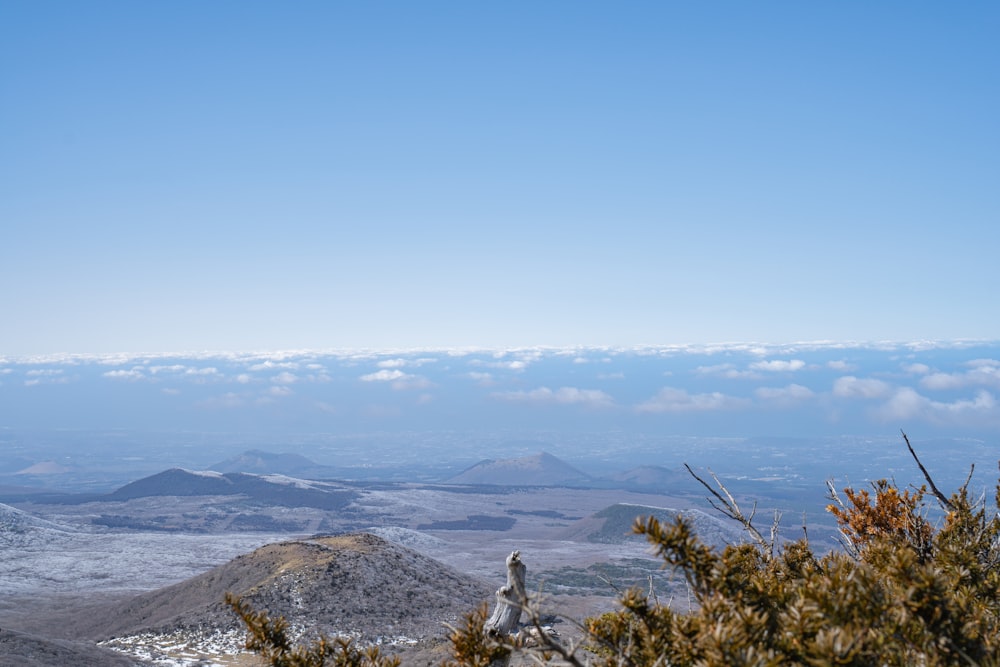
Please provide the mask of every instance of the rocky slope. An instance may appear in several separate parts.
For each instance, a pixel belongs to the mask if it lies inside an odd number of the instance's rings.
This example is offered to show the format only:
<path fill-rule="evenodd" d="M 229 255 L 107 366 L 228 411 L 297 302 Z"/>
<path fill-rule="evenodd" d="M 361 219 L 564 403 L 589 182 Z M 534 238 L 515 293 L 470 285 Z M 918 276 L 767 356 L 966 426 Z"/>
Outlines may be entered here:
<path fill-rule="evenodd" d="M 270 544 L 179 584 L 138 596 L 93 620 L 85 634 L 134 655 L 149 656 L 149 646 L 183 633 L 188 649 L 204 656 L 238 651 L 243 639 L 240 623 L 222 600 L 228 591 L 240 596 L 257 609 L 285 617 L 296 636 L 313 636 L 318 632 L 351 636 L 364 643 L 412 645 L 425 640 L 435 642 L 445 637 L 445 623 L 456 624 L 462 616 L 493 596 L 491 587 L 416 552 L 365 532 Z"/>

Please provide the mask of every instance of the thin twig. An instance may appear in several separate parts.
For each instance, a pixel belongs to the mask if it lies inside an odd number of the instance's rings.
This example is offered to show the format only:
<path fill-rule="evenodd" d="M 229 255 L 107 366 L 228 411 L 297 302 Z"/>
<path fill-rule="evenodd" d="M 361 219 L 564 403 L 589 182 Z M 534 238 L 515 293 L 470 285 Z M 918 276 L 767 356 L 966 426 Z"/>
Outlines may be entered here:
<path fill-rule="evenodd" d="M 854 539 L 842 527 L 838 529 L 840 536 L 836 539 L 850 556 L 856 560 L 860 559 L 860 550 Z M 829 492 L 828 498 L 833 501 L 844 511 L 848 511 L 848 509 L 837 491 L 832 479 L 828 479 L 826 482 Z"/>
<path fill-rule="evenodd" d="M 901 430 L 902 435 L 910 453 L 917 464 L 925 479 L 927 481 L 932 493 L 936 497 L 943 507 L 949 511 L 955 511 L 956 509 L 954 505 L 938 488 L 917 455 L 908 438 L 907 434 Z"/>
<path fill-rule="evenodd" d="M 558 654 L 565 662 L 576 667 L 587 667 L 576 654 L 577 646 L 571 641 L 567 647 L 558 641 L 546 630 L 541 621 L 541 617 L 537 603 L 533 604 L 531 600 L 524 598 L 521 606 L 522 610 L 528 614 L 529 622 L 536 634 L 537 647 L 530 647 L 534 650 L 528 652 L 528 656 L 538 664 L 545 664 L 549 661 L 540 659 L 533 651 L 553 652 Z"/>
<path fill-rule="evenodd" d="M 961 487 L 960 486 L 959 492 L 961 493 L 966 491 L 973 475 L 975 467 L 975 463 L 970 464 L 970 470 L 968 475 Z"/>
<path fill-rule="evenodd" d="M 774 514 L 774 518 L 770 532 L 770 551 L 769 556 L 773 556 L 773 550 L 776 543 L 780 526 L 780 522 L 782 514 L 780 510 L 775 509 Z"/>
<path fill-rule="evenodd" d="M 705 480 L 698 476 L 687 463 L 683 463 L 688 472 L 714 496 L 722 506 L 716 505 L 709 497 L 708 501 L 712 507 L 724 515 L 741 523 L 745 529 L 769 557 L 773 554 L 774 542 L 769 543 L 756 528 L 752 523 L 756 510 L 756 501 L 748 518 L 743 514 L 736 500 L 714 472 L 709 469 L 710 474 L 718 486 L 726 496 L 725 498 L 708 484 Z"/>

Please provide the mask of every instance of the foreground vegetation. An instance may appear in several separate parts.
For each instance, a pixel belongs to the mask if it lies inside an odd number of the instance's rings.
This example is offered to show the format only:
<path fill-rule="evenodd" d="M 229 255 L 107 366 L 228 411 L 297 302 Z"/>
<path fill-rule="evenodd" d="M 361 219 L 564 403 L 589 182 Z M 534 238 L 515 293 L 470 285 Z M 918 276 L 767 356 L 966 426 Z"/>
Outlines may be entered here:
<path fill-rule="evenodd" d="M 712 495 L 712 506 L 743 525 L 752 541 L 718 551 L 703 544 L 682 516 L 667 524 L 652 517 L 637 519 L 634 530 L 646 536 L 664 564 L 683 577 L 696 604 L 688 611 L 678 611 L 657 600 L 651 591 L 630 590 L 620 595 L 620 610 L 583 621 L 586 640 L 581 645 L 563 644 L 543 627 L 537 599 L 522 599 L 529 627 L 515 636 L 495 636 L 487 630 L 486 609 L 475 610 L 452 635 L 452 666 L 481 667 L 503 663 L 518 651 L 540 662 L 556 660 L 575 665 L 683 666 L 872 665 L 961 665 L 1000 665 L 1000 481 L 992 503 L 969 496 L 969 479 L 950 496 L 940 492 L 903 433 L 903 438 L 927 483 L 920 488 L 901 489 L 891 480 L 878 480 L 865 489 L 845 489 L 842 496 L 831 486 L 829 510 L 839 523 L 844 550 L 821 556 L 812 553 L 806 534 L 798 541 L 781 542 L 776 532 L 777 520 L 766 538 L 753 522 L 754 512 L 745 513 L 717 477 L 713 486 L 691 471 Z M 370 666 L 385 667 L 399 663 L 373 649 L 360 650 L 346 641 L 324 640 L 307 647 L 292 647 L 282 621 L 252 610 L 234 597 L 228 600 L 249 628 L 248 647 L 264 656 L 272 667 Z"/>

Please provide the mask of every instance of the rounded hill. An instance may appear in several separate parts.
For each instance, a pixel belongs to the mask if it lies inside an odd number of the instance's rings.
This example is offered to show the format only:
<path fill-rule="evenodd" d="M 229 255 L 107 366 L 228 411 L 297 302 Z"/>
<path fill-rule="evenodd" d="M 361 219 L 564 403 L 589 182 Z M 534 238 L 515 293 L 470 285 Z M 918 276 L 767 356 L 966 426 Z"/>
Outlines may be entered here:
<path fill-rule="evenodd" d="M 295 632 L 349 635 L 365 641 L 383 641 L 401 637 L 416 640 L 443 635 L 443 623 L 454 623 L 491 596 L 491 587 L 419 553 L 368 533 L 355 533 L 268 544 L 205 573 L 172 586 L 144 594 L 114 608 L 94 623 L 92 635 L 96 638 L 153 633 L 169 633 L 179 629 L 203 633 L 232 630 L 242 626 L 223 600 L 227 591 L 244 598 L 251 606 L 275 616 L 284 616 Z"/>

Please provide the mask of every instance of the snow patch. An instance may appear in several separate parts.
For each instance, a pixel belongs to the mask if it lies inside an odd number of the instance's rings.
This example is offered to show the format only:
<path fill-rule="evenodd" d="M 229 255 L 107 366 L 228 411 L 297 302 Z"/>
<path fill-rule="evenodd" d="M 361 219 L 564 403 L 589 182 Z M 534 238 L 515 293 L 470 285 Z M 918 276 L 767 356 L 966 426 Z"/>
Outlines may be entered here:
<path fill-rule="evenodd" d="M 304 480 L 279 474 L 260 475 L 260 478 L 270 483 L 288 486 L 301 489 L 321 490 L 316 485 Z"/>
<path fill-rule="evenodd" d="M 160 667 L 221 667 L 234 664 L 235 659 L 250 654 L 245 648 L 246 631 L 242 629 L 179 630 L 163 633 L 149 632 L 114 638 L 101 642 L 98 645 Z M 380 636 L 371 641 L 361 641 L 361 634 L 353 631 L 335 634 L 344 638 L 349 638 L 355 646 L 363 648 L 370 646 L 410 646 L 418 644 L 417 640 L 406 636 Z M 307 642 L 314 638 L 312 632 L 300 624 L 291 624 L 287 631 L 293 643 Z M 235 664 L 244 664 L 242 659 Z"/>
<path fill-rule="evenodd" d="M 179 468 L 182 472 L 193 475 L 201 477 L 212 478 L 216 479 L 225 477 L 223 474 L 215 471 L 207 470 L 201 470 L 201 471 Z"/>
<path fill-rule="evenodd" d="M 444 540 L 419 531 L 402 527 L 386 526 L 382 527 L 369 527 L 364 530 L 390 542 L 421 551 L 431 549 L 440 549 L 446 547 L 448 543 Z"/>

